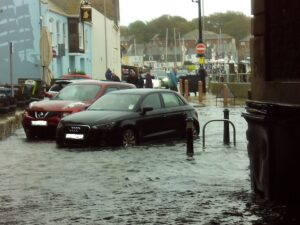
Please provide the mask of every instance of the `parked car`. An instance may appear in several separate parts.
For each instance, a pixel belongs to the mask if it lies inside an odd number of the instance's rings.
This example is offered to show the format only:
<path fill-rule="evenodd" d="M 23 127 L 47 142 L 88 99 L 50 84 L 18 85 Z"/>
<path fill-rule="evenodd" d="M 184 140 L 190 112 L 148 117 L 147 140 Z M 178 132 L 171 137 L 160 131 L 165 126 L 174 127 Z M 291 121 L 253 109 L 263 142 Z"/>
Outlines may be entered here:
<path fill-rule="evenodd" d="M 131 88 L 135 88 L 135 86 L 131 84 L 118 82 L 111 82 L 95 80 L 79 80 L 68 85 L 52 98 L 30 103 L 28 108 L 25 109 L 22 119 L 22 124 L 27 138 L 30 139 L 36 137 L 47 136 L 51 135 L 55 136 L 55 131 L 60 119 L 67 115 L 84 110 L 99 98 L 111 91 Z"/>
<path fill-rule="evenodd" d="M 89 75 L 83 74 L 66 74 L 62 76 L 62 79 L 91 79 L 93 78 Z"/>
<path fill-rule="evenodd" d="M 62 79 L 64 80 L 55 80 L 53 84 L 49 89 L 49 90 L 44 93 L 44 96 L 48 98 L 52 98 L 53 97 L 62 89 L 67 85 L 74 82 L 74 80 L 68 80 Z"/>
<path fill-rule="evenodd" d="M 83 146 L 87 145 L 102 146 L 120 145 L 121 146 L 134 145 L 153 140 L 172 138 L 181 138 L 185 137 L 186 131 L 186 118 L 193 118 L 193 134 L 198 137 L 199 131 L 199 124 L 197 112 L 185 99 L 176 92 L 165 89 L 130 89 L 122 90 L 109 93 L 96 101 L 85 111 L 70 115 L 62 119 L 57 127 L 56 136 L 56 142 L 58 147 L 69 146 Z"/>

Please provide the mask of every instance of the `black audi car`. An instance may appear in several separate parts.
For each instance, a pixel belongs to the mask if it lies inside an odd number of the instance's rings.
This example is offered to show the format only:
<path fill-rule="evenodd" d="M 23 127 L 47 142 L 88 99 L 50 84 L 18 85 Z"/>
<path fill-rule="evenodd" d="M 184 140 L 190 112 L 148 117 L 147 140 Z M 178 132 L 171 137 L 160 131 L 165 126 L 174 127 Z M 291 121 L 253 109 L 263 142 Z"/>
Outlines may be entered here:
<path fill-rule="evenodd" d="M 90 146 L 117 145 L 121 146 L 136 145 L 150 140 L 167 139 L 173 138 L 177 139 L 184 138 L 186 133 L 186 118 L 193 118 L 193 132 L 194 136 L 198 136 L 200 127 L 196 110 L 178 93 L 170 90 L 162 89 L 129 89 L 127 90 L 114 91 L 105 95 L 92 104 L 87 110 L 64 117 L 58 125 L 56 132 L 56 142 L 58 147 L 69 146 Z"/>

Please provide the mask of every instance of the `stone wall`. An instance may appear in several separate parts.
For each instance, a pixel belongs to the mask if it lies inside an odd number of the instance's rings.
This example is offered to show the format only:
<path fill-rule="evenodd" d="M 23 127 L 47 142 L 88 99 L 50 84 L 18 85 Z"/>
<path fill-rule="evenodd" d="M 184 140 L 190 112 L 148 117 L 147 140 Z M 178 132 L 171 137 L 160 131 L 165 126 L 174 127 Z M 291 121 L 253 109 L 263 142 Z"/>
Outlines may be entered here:
<path fill-rule="evenodd" d="M 0 115 L 0 140 L 2 140 L 8 137 L 14 133 L 16 129 L 21 128 L 21 124 L 22 112 L 24 111 L 17 111 L 15 114 L 11 115 Z"/>

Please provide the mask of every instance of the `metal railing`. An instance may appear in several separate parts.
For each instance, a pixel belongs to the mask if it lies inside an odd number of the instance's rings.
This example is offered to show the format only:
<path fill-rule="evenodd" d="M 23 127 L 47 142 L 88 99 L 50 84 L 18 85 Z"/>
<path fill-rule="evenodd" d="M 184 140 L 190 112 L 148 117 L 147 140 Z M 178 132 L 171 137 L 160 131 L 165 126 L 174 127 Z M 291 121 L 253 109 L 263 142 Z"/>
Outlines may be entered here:
<path fill-rule="evenodd" d="M 209 81 L 214 82 L 222 82 L 231 83 L 229 82 L 236 83 L 245 83 L 250 82 L 251 77 L 251 73 L 239 73 L 237 74 L 209 74 L 208 77 Z"/>

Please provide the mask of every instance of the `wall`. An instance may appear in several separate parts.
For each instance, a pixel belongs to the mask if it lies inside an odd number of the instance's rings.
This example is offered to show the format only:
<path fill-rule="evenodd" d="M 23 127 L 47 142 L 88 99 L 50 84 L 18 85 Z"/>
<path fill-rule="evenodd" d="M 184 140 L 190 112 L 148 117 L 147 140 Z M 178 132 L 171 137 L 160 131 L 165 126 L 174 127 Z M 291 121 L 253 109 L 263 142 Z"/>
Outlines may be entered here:
<path fill-rule="evenodd" d="M 22 1 L 2 0 L 0 3 L 0 66 L 1 70 L 0 75 L 0 83 L 10 83 L 10 62 L 9 60 L 10 56 L 8 44 L 9 42 L 13 42 L 14 46 L 14 51 L 12 59 L 13 71 L 12 70 L 13 78 L 13 83 L 17 83 L 18 78 L 26 77 L 35 78 L 40 78 L 41 74 L 41 69 L 39 61 L 39 42 L 37 41 L 40 37 L 39 14 L 39 6 L 38 1 L 26 0 Z"/>
<path fill-rule="evenodd" d="M 108 67 L 109 68 L 116 73 L 120 78 L 121 72 L 121 67 L 120 44 L 120 34 L 119 30 L 114 29 L 116 28 L 113 21 L 106 18 L 100 13 L 96 10 L 93 10 L 93 24 L 98 24 L 93 26 L 92 36 L 93 44 L 92 60 L 93 68 L 93 77 L 99 79 L 105 79 L 105 73 Z M 106 27 L 104 26 L 106 21 Z"/>

